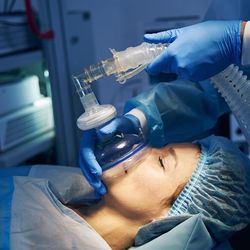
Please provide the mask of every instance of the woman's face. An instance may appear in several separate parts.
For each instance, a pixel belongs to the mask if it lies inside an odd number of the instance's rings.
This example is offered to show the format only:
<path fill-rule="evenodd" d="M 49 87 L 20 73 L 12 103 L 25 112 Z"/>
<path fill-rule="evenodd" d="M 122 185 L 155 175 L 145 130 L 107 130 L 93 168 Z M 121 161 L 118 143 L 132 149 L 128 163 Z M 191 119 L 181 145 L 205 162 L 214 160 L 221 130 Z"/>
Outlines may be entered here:
<path fill-rule="evenodd" d="M 107 205 L 113 207 L 126 216 L 134 217 L 138 220 L 150 220 L 165 216 L 172 204 L 189 180 L 198 162 L 200 151 L 197 145 L 190 144 L 172 144 L 160 149 L 150 149 L 144 157 L 144 160 L 136 165 L 128 169 L 128 171 L 122 175 L 112 180 L 108 180 L 104 181 L 108 189 L 108 193 L 104 198 Z"/>

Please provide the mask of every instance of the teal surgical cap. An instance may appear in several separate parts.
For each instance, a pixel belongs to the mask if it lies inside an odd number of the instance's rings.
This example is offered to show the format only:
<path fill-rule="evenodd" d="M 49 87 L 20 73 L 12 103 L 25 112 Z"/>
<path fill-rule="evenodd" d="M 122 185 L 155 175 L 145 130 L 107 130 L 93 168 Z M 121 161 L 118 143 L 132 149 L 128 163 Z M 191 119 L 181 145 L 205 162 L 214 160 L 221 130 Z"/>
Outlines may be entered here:
<path fill-rule="evenodd" d="M 211 235 L 217 240 L 221 241 L 247 226 L 250 221 L 250 160 L 237 148 L 235 144 L 226 138 L 214 136 L 193 142 L 201 147 L 201 152 L 200 158 L 196 169 L 193 173 L 191 178 L 174 203 L 167 216 L 202 214 L 201 215 Z"/>

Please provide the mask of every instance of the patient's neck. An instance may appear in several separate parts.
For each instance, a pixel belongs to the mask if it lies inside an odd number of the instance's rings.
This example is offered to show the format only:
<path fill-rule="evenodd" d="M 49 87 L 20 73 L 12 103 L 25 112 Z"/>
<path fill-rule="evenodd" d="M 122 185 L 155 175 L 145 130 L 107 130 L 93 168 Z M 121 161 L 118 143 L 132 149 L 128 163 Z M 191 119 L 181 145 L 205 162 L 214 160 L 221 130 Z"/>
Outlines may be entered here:
<path fill-rule="evenodd" d="M 107 203 L 104 198 L 102 202 L 97 205 L 89 207 L 89 209 L 83 208 L 78 209 L 77 212 L 82 217 L 102 236 L 112 249 L 126 249 L 132 245 L 134 241 L 136 234 L 141 226 L 151 221 L 147 218 L 147 216 L 139 218 L 132 217 L 128 216 L 121 211 L 115 209 Z"/>

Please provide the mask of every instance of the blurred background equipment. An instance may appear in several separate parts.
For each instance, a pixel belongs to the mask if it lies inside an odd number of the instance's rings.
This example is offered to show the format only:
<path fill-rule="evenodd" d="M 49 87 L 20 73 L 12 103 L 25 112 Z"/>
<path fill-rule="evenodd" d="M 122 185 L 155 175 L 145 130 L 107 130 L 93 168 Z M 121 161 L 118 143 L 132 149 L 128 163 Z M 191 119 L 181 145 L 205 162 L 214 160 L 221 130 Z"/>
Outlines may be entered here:
<path fill-rule="evenodd" d="M 0 115 L 0 152 L 3 152 L 32 138 L 43 133 L 53 129 L 53 117 L 51 99 L 50 97 L 43 97 L 40 93 L 38 78 L 37 76 L 30 76 L 15 82 L 11 82 L 0 85 L 0 98 L 1 102 Z M 14 102 L 9 101 L 11 100 L 15 100 Z"/>
<path fill-rule="evenodd" d="M 30 15 L 26 9 L 23 1 L 11 0 L 13 1 L 2 1 L 0 16 L 0 167 L 6 167 L 20 165 L 24 165 L 29 161 L 39 163 L 56 163 L 54 122 L 50 87 L 49 74 L 44 58 L 42 45 L 40 37 L 33 34 L 30 25 Z M 35 18 L 37 22 L 37 16 Z"/>
<path fill-rule="evenodd" d="M 25 13 L 18 13 L 14 14 L 8 14 L 0 15 L 0 55 L 3 55 L 9 53 L 14 53 L 23 50 L 31 49 L 35 49 L 39 47 L 39 40 L 31 33 L 27 23 L 27 21 Z"/>
<path fill-rule="evenodd" d="M 2 0 L 0 6 L 0 89 L 5 89 L 9 85 L 15 87 L 14 84 L 34 76 L 38 78 L 39 91 L 43 98 L 51 98 L 50 109 L 53 108 L 53 116 L 54 126 L 51 130 L 31 136 L 14 146 L 8 147 L 0 153 L 0 161 L 5 167 L 13 163 L 8 159 L 17 159 L 14 164 L 35 163 L 47 163 L 76 166 L 78 165 L 78 151 L 81 132 L 77 127 L 75 122 L 82 113 L 82 107 L 72 82 L 71 76 L 86 67 L 110 56 L 109 48 L 114 48 L 117 52 L 141 44 L 145 33 L 151 33 L 173 28 L 177 28 L 197 23 L 206 19 L 235 19 L 246 18 L 246 8 L 238 1 L 210 0 L 190 0 L 187 5 L 185 0 L 168 1 L 162 0 L 149 1 L 117 0 L 100 1 L 96 0 L 89 1 L 75 0 Z M 116 84 L 114 77 L 104 78 L 94 82 L 91 86 L 100 104 L 113 104 L 119 114 L 123 113 L 123 104 L 130 98 L 152 87 L 155 82 L 164 81 L 174 79 L 171 75 L 164 75 L 157 79 L 150 77 L 146 72 L 142 72 L 128 80 L 125 85 Z M 229 114 L 220 120 L 215 132 L 231 138 L 247 153 L 249 152 L 248 145 L 242 135 L 237 123 Z M 20 112 L 20 100 L 11 94 L 8 104 L 0 98 L 0 110 L 8 109 L 17 106 L 16 112 Z M 220 9 L 224 3 L 228 7 L 218 14 L 213 8 Z M 34 82 L 28 93 L 35 92 L 38 84 Z M 26 90 L 21 83 L 16 93 Z M 249 68 L 245 68 L 243 72 L 249 76 Z M 27 105 L 23 110 L 31 106 Z"/>

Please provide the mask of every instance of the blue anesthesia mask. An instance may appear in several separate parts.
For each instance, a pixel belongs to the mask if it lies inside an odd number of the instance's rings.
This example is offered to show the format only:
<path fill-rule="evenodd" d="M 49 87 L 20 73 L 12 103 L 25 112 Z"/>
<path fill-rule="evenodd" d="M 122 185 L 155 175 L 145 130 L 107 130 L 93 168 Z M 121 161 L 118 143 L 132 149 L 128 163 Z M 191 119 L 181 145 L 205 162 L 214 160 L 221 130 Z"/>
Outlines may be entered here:
<path fill-rule="evenodd" d="M 96 158 L 98 162 L 102 168 L 103 172 L 103 176 L 105 179 L 110 178 L 114 178 L 119 176 L 127 171 L 130 167 L 134 166 L 139 162 L 143 160 L 145 155 L 149 149 L 146 143 L 141 136 L 134 134 L 127 134 L 123 135 L 116 135 L 108 141 L 104 142 L 99 142 L 96 147 L 95 154 Z"/>

